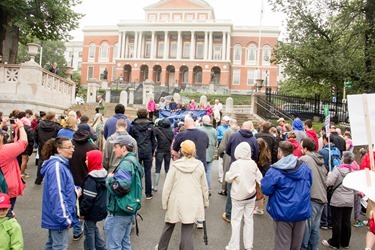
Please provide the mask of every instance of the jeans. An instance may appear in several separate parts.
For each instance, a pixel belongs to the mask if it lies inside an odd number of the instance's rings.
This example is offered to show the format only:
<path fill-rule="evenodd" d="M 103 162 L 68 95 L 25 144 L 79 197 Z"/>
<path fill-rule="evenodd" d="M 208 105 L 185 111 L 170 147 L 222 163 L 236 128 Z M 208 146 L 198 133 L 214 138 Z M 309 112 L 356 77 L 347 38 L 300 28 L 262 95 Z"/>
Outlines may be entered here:
<path fill-rule="evenodd" d="M 145 154 L 139 153 L 139 162 L 143 165 L 144 169 L 145 183 L 145 192 L 146 196 L 151 196 L 152 194 L 152 187 L 151 174 L 152 162 L 152 158 L 153 158 L 151 153 L 149 154 Z"/>
<path fill-rule="evenodd" d="M 319 229 L 321 216 L 324 206 L 324 204 L 316 203 L 318 202 L 311 201 L 311 205 L 312 213 L 310 218 L 306 220 L 306 225 L 302 243 L 301 250 L 308 250 L 306 249 L 313 250 L 318 249 L 320 233 L 320 227 Z"/>
<path fill-rule="evenodd" d="M 132 225 L 133 220 L 135 219 L 133 215 L 131 216 L 116 216 L 109 213 L 106 219 L 105 218 L 104 229 L 106 234 L 107 240 L 107 250 L 131 250 L 130 236 Z"/>
<path fill-rule="evenodd" d="M 156 170 L 155 168 L 155 173 L 160 173 L 163 160 L 164 160 L 164 167 L 165 173 L 167 173 L 169 169 L 171 157 L 171 153 L 169 152 L 157 152 L 156 155 L 155 160 L 155 164 Z"/>
<path fill-rule="evenodd" d="M 227 219 L 231 219 L 231 213 L 232 207 L 230 191 L 231 191 L 231 185 L 233 184 L 229 183 L 227 185 L 227 195 L 226 206 L 225 210 Z"/>
<path fill-rule="evenodd" d="M 48 236 L 47 241 L 45 245 L 45 250 L 67 250 L 68 248 L 68 229 L 55 230 L 49 229 L 48 232 Z"/>
<path fill-rule="evenodd" d="M 82 230 L 83 223 L 82 221 L 78 221 L 78 223 L 77 224 L 73 226 L 73 235 L 76 236 L 80 235 L 81 234 L 83 229 Z"/>
<path fill-rule="evenodd" d="M 87 220 L 84 223 L 84 233 L 85 237 L 84 242 L 84 249 L 87 250 L 93 249 L 100 250 L 106 250 L 106 246 L 105 242 L 102 237 L 96 224 L 96 222 Z"/>
<path fill-rule="evenodd" d="M 240 234 L 241 230 L 242 220 L 244 221 L 243 232 L 243 240 L 245 249 L 253 249 L 253 245 L 254 227 L 253 213 L 255 205 L 255 197 L 247 200 L 240 201 L 232 199 L 232 207 L 231 222 L 232 234 L 227 249 L 230 250 L 235 250 L 240 249 Z"/>
<path fill-rule="evenodd" d="M 324 207 L 321 217 L 320 227 L 321 226 L 329 227 L 332 226 L 331 211 L 330 205 L 329 204 L 325 204 Z"/>
<path fill-rule="evenodd" d="M 207 162 L 206 175 L 206 176 L 208 187 L 209 192 L 211 189 L 211 176 L 212 162 Z"/>

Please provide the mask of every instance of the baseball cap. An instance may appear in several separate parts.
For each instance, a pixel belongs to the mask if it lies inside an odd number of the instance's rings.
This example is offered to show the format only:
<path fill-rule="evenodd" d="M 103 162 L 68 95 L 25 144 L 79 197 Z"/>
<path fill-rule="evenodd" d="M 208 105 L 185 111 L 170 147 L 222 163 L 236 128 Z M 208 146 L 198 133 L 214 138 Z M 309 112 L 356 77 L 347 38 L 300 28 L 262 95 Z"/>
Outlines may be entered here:
<path fill-rule="evenodd" d="M 115 140 L 111 141 L 110 142 L 110 143 L 115 144 L 119 144 L 121 146 L 126 146 L 131 147 L 135 146 L 133 144 L 132 137 L 129 135 L 124 135 L 117 137 Z"/>
<path fill-rule="evenodd" d="M 228 116 L 224 116 L 222 119 L 225 121 L 230 121 L 232 119 Z"/>
<path fill-rule="evenodd" d="M 285 122 L 284 118 L 280 118 L 276 121 L 278 122 L 282 122 L 280 121 Z"/>
<path fill-rule="evenodd" d="M 0 193 L 0 209 L 5 208 L 11 208 L 10 199 L 10 198 L 7 194 L 3 193 Z"/>

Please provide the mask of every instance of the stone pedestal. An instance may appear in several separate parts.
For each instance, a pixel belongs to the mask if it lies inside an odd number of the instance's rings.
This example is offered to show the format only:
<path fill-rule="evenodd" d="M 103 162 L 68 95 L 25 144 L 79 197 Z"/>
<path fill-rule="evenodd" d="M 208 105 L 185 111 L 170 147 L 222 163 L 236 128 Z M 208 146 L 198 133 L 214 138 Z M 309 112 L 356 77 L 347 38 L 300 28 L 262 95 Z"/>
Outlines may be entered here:
<path fill-rule="evenodd" d="M 104 79 L 103 81 L 102 79 L 101 86 L 102 89 L 107 89 L 108 87 L 108 83 L 106 79 Z"/>
<path fill-rule="evenodd" d="M 178 93 L 174 93 L 173 98 L 176 103 L 180 103 L 181 102 L 181 98 L 179 94 Z"/>
<path fill-rule="evenodd" d="M 215 85 L 212 83 L 209 84 L 208 93 L 210 94 L 214 94 L 215 92 Z"/>
<path fill-rule="evenodd" d="M 226 99 L 225 112 L 225 113 L 231 115 L 229 116 L 233 116 L 233 98 L 229 97 Z"/>
<path fill-rule="evenodd" d="M 258 112 L 256 103 L 258 102 L 258 98 L 265 97 L 265 94 L 260 92 L 257 92 L 253 93 L 251 101 L 251 110 L 250 114 L 257 114 L 257 112 Z"/>
<path fill-rule="evenodd" d="M 123 90 L 122 92 L 121 90 L 120 96 L 119 103 L 123 104 L 126 108 L 127 107 L 128 101 L 128 94 L 127 92 Z"/>
<path fill-rule="evenodd" d="M 98 80 L 94 78 L 90 78 L 88 82 L 87 93 L 87 103 L 94 103 L 98 100 L 96 100 L 97 92 L 99 88 Z"/>
<path fill-rule="evenodd" d="M 145 80 L 143 84 L 143 99 L 142 104 L 146 105 L 149 100 L 151 97 L 154 98 L 154 89 L 155 85 L 153 81 L 151 80 Z"/>
<path fill-rule="evenodd" d="M 111 88 L 106 88 L 105 101 L 106 103 L 110 103 L 111 95 Z"/>
<path fill-rule="evenodd" d="M 207 104 L 207 97 L 204 95 L 203 94 L 200 98 L 199 103 L 199 105 L 203 104 L 205 107 Z"/>
<path fill-rule="evenodd" d="M 133 88 L 129 88 L 129 105 L 132 105 L 130 106 L 134 105 L 134 93 L 135 89 Z"/>

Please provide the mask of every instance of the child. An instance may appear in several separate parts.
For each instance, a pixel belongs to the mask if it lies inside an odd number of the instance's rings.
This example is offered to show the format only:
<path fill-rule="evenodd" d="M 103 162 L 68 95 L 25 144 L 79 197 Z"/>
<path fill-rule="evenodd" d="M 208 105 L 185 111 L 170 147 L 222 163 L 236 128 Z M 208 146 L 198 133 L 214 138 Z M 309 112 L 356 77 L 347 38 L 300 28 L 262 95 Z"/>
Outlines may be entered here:
<path fill-rule="evenodd" d="M 8 212 L 11 207 L 10 200 L 9 196 L 4 193 L 0 193 L 0 249 L 8 249 L 19 250 L 23 249 L 23 240 L 22 231 L 21 227 L 15 218 L 11 218 L 7 217 Z"/>
<path fill-rule="evenodd" d="M 98 150 L 93 150 L 86 153 L 86 163 L 88 170 L 88 174 L 84 180 L 82 186 L 82 195 L 80 198 L 80 219 L 84 219 L 84 237 L 85 235 L 84 246 L 84 250 L 90 249 L 105 250 L 106 246 L 105 242 L 100 234 L 96 223 L 106 218 L 107 214 L 106 201 L 106 190 L 105 183 L 107 172 L 102 165 L 102 152 Z"/>
<path fill-rule="evenodd" d="M 256 163 L 251 158 L 251 150 L 250 145 L 246 142 L 242 142 L 235 148 L 235 155 L 236 161 L 232 163 L 230 168 L 225 175 L 225 182 L 232 183 L 231 192 L 232 207 L 231 216 L 231 221 L 232 233 L 230 241 L 226 249 L 229 250 L 235 250 L 240 249 L 240 231 L 243 217 L 244 218 L 243 239 L 245 249 L 253 249 L 253 211 L 255 206 L 256 194 L 256 182 L 260 183 L 262 175 L 258 168 Z"/>

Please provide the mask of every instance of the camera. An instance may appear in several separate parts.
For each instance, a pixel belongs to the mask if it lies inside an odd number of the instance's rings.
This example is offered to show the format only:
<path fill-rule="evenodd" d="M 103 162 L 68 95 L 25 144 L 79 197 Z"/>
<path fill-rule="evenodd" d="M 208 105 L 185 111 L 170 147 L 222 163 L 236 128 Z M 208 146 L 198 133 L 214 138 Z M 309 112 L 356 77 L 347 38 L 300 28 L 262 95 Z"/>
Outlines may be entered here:
<path fill-rule="evenodd" d="M 10 124 L 15 124 L 15 119 L 11 119 L 9 120 Z"/>

